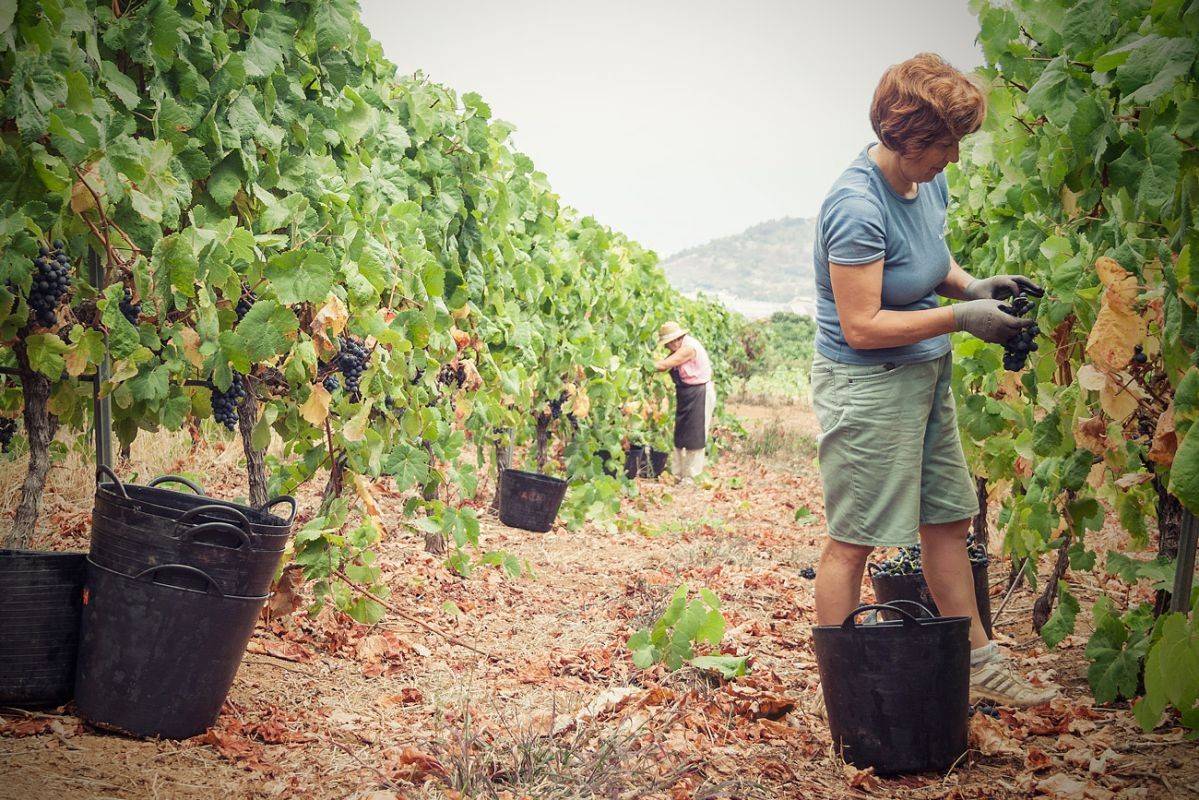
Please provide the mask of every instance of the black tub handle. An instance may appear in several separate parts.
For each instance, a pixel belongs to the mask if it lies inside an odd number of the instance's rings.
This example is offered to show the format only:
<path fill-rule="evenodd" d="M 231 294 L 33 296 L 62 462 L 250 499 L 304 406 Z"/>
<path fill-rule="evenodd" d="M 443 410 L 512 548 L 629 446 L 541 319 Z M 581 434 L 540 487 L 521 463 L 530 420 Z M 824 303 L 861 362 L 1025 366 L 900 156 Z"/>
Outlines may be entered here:
<path fill-rule="evenodd" d="M 183 513 L 176 522 L 176 528 L 184 526 L 197 516 L 203 514 L 222 514 L 232 518 L 230 522 L 240 524 L 242 531 L 249 537 L 251 533 L 250 522 L 237 508 L 221 504 L 211 503 L 194 507 Z"/>
<path fill-rule="evenodd" d="M 119 489 L 121 496 L 126 499 L 130 499 L 123 484 L 111 467 L 102 463 L 97 469 L 96 476 L 97 484 L 100 484 L 100 480 L 102 476 L 106 476 L 110 478 L 114 485 Z"/>
<path fill-rule="evenodd" d="M 841 626 L 842 630 L 847 631 L 853 631 L 856 627 L 856 619 L 857 615 L 865 611 L 873 610 L 882 611 L 891 611 L 900 615 L 905 626 L 919 626 L 921 622 L 901 608 L 897 608 L 887 604 L 868 604 L 859 606 L 846 617 Z"/>
<path fill-rule="evenodd" d="M 196 526 L 189 527 L 180 534 L 180 540 L 189 543 L 193 543 L 197 535 L 209 532 L 227 532 L 231 531 L 240 537 L 240 541 L 237 547 L 232 549 L 251 549 L 252 543 L 249 534 L 244 530 L 229 522 L 216 521 L 204 523 Z"/>
<path fill-rule="evenodd" d="M 289 495 L 281 495 L 269 501 L 261 506 L 259 510 L 265 513 L 271 508 L 282 503 L 288 504 L 291 509 L 291 513 L 285 520 L 285 524 L 290 525 L 294 520 L 298 511 L 298 504 L 294 497 Z"/>
<path fill-rule="evenodd" d="M 881 569 L 876 563 L 872 562 L 868 562 L 866 566 L 867 573 L 870 578 L 873 578 L 877 572 Z"/>
<path fill-rule="evenodd" d="M 935 616 L 930 609 L 917 601 L 906 599 L 896 599 L 888 601 L 881 605 L 891 606 L 899 604 L 904 604 L 909 605 L 922 612 L 928 619 L 935 619 Z M 901 613 L 901 609 L 894 609 L 897 613 Z"/>
<path fill-rule="evenodd" d="M 196 494 L 200 496 L 205 496 L 205 492 L 199 485 L 184 477 L 176 475 L 163 475 L 152 480 L 146 485 L 153 487 L 163 483 L 177 483 L 185 486 L 190 489 Z"/>
<path fill-rule="evenodd" d="M 135 580 L 141 580 L 147 576 L 152 576 L 156 573 L 167 570 L 183 572 L 201 577 L 208 583 L 208 594 L 214 594 L 221 597 L 226 597 L 218 583 L 206 572 L 196 567 L 184 564 L 162 564 L 149 567 L 134 576 Z M 186 588 L 167 584 L 159 584 L 176 588 Z"/>

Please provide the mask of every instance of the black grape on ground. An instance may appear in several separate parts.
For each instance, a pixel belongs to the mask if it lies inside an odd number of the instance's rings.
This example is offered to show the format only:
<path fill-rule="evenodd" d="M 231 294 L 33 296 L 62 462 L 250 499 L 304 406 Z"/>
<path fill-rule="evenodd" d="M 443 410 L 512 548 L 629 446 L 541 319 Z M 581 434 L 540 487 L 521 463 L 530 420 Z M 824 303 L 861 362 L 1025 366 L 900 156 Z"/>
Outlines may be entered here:
<path fill-rule="evenodd" d="M 34 260 L 34 271 L 28 298 L 28 303 L 31 310 L 31 318 L 44 327 L 51 327 L 58 322 L 56 311 L 64 295 L 69 291 L 71 285 L 70 268 L 70 260 L 63 250 L 61 242 L 55 241 L 53 248 L 41 247 L 38 255 Z"/>
<path fill-rule="evenodd" d="M 240 403 L 246 396 L 244 381 L 241 375 L 233 372 L 233 378 L 227 391 L 222 391 L 214 386 L 212 396 L 212 405 L 214 418 L 229 430 L 235 430 L 239 420 L 238 407 Z"/>
<path fill-rule="evenodd" d="M 15 419 L 0 417 L 0 452 L 8 452 L 17 427 L 17 423 Z"/>

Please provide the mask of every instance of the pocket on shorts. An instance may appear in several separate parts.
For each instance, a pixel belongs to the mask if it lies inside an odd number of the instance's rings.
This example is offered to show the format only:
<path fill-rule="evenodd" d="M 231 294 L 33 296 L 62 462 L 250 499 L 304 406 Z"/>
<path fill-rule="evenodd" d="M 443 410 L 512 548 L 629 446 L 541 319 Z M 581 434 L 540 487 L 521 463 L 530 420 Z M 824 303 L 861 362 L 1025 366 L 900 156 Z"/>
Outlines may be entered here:
<path fill-rule="evenodd" d="M 915 398 L 905 397 L 904 391 L 906 372 L 905 364 L 888 368 L 883 365 L 871 365 L 871 369 L 859 369 L 844 375 L 846 403 L 854 416 L 870 420 L 886 419 L 891 420 L 904 416 Z"/>
<path fill-rule="evenodd" d="M 839 392 L 840 378 L 831 368 L 813 365 L 810 378 L 813 410 L 821 429 L 822 433 L 826 433 L 836 426 L 845 413 L 845 403 Z"/>

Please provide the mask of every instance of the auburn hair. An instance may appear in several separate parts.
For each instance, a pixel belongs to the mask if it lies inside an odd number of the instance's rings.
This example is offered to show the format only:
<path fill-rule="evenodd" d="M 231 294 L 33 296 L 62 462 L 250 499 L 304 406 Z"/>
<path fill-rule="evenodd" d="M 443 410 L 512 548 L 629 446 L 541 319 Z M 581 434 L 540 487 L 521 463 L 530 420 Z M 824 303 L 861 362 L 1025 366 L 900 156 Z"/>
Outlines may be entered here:
<path fill-rule="evenodd" d="M 922 53 L 886 69 L 875 91 L 870 110 L 871 125 L 880 142 L 886 147 L 903 155 L 910 155 L 922 151 L 934 142 L 951 136 L 957 141 L 980 128 L 986 113 L 986 98 L 978 82 L 955 68 L 934 53 Z"/>

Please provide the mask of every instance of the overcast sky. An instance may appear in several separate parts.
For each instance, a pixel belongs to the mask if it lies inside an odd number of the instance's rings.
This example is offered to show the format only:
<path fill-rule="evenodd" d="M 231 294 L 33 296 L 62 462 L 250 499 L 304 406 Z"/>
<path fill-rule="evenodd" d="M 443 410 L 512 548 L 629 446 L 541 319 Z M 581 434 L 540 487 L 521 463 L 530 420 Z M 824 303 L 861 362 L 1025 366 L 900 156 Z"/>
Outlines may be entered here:
<path fill-rule="evenodd" d="M 960 68 L 974 68 L 983 60 L 974 40 L 978 28 L 965 0 L 602 0 L 443 0 L 417 3 L 394 0 L 361 0 L 364 22 L 402 72 L 421 71 L 461 92 L 478 91 L 499 117 L 516 125 L 515 146 L 531 156 L 566 203 L 627 233 L 663 256 L 772 218 L 814 215 L 828 186 L 871 137 L 867 106 L 884 67 L 924 50 L 936 51 Z"/>

